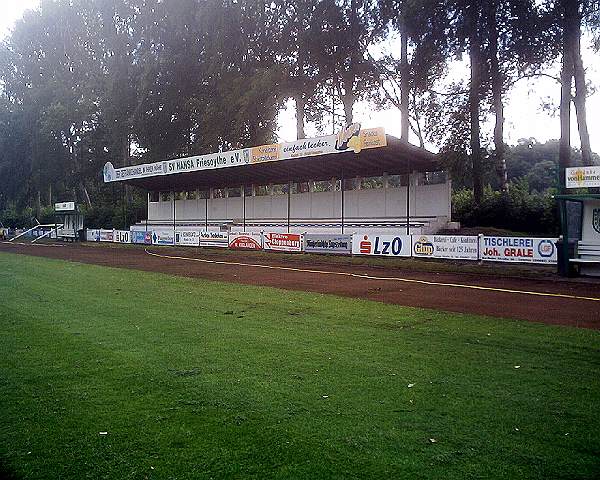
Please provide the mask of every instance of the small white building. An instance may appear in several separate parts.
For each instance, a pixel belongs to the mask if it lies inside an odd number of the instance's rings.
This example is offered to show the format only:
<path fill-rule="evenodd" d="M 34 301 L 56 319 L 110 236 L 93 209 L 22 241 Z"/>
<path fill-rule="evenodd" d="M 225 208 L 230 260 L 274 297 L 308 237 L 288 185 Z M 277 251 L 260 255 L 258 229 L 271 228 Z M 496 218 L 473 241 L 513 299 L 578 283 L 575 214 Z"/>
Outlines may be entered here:
<path fill-rule="evenodd" d="M 451 216 L 451 183 L 434 154 L 385 134 L 383 129 L 361 129 L 356 123 L 340 134 L 197 156 L 116 169 L 108 162 L 104 169 L 104 182 L 123 182 L 148 190 L 148 220 L 132 229 L 179 228 L 210 230 L 296 232 L 350 233 L 355 230 L 379 232 L 408 229 L 413 233 L 433 233 L 447 225 Z"/>

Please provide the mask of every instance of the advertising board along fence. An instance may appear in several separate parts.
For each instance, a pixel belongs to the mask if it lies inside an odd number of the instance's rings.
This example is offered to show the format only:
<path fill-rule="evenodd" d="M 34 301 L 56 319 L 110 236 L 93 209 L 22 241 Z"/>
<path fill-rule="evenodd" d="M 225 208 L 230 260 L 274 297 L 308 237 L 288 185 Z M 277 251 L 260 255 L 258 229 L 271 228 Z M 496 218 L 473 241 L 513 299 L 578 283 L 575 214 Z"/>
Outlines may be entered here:
<path fill-rule="evenodd" d="M 268 232 L 263 235 L 264 250 L 269 250 L 287 252 L 301 252 L 303 245 L 303 239 L 301 234 L 289 233 Z"/>
<path fill-rule="evenodd" d="M 199 231 L 199 246 L 204 247 L 212 247 L 227 248 L 229 245 L 229 232 L 207 231 Z"/>
<path fill-rule="evenodd" d="M 152 235 L 152 245 L 174 245 L 174 230 L 153 230 Z"/>
<path fill-rule="evenodd" d="M 352 255 L 371 255 L 384 256 L 407 257 L 411 256 L 411 235 L 393 235 L 387 234 L 379 235 L 363 233 L 354 233 L 352 240 Z"/>
<path fill-rule="evenodd" d="M 352 254 L 352 235 L 346 235 L 342 234 L 338 235 L 334 234 L 313 234 L 305 233 L 303 243 L 305 252 L 314 253 L 345 254 Z"/>
<path fill-rule="evenodd" d="M 131 243 L 131 234 L 129 230 L 114 230 L 113 239 L 114 243 Z"/>
<path fill-rule="evenodd" d="M 263 246 L 262 241 L 262 234 L 259 232 L 231 232 L 229 235 L 229 248 L 233 249 L 252 250 L 262 250 Z"/>
<path fill-rule="evenodd" d="M 100 230 L 98 229 L 86 229 L 86 241 L 91 242 L 99 242 L 100 240 Z"/>
<path fill-rule="evenodd" d="M 553 264 L 557 263 L 557 252 L 556 243 L 558 239 L 554 238 L 512 237 L 482 236 L 480 240 L 480 258 L 487 261 L 510 262 L 519 262 Z"/>
<path fill-rule="evenodd" d="M 414 257 L 425 258 L 436 258 L 462 260 L 472 260 L 477 261 L 479 258 L 479 236 L 443 235 L 413 235 L 412 242 L 413 247 L 412 250 Z"/>
<path fill-rule="evenodd" d="M 99 232 L 99 241 L 102 242 L 113 242 L 114 240 L 114 230 L 100 229 Z"/>
<path fill-rule="evenodd" d="M 133 230 L 135 231 L 131 231 L 131 242 L 137 244 L 152 244 L 152 231 L 137 231 Z"/>
<path fill-rule="evenodd" d="M 199 246 L 199 232 L 191 230 L 180 230 L 175 232 L 175 244 L 183 246 Z"/>

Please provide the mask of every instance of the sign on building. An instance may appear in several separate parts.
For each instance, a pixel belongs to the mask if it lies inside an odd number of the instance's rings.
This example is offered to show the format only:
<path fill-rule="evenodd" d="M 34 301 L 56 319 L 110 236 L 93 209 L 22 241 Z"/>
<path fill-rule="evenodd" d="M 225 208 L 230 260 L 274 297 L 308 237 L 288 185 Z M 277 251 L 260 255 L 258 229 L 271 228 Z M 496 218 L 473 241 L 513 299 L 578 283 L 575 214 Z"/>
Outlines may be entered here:
<path fill-rule="evenodd" d="M 307 234 L 304 235 L 304 251 L 311 253 L 349 254 L 352 252 L 352 235 L 320 234 Z"/>
<path fill-rule="evenodd" d="M 371 255 L 386 256 L 411 257 L 411 235 L 379 235 L 360 233 L 355 233 L 352 239 L 352 253 L 356 255 Z"/>
<path fill-rule="evenodd" d="M 293 233 L 282 233 L 270 232 L 264 234 L 264 250 L 270 250 L 288 252 L 302 252 L 302 235 Z"/>
<path fill-rule="evenodd" d="M 556 238 L 509 237 L 482 236 L 481 239 L 480 251 L 482 260 L 488 260 L 504 262 L 554 263 L 557 263 L 557 257 Z"/>
<path fill-rule="evenodd" d="M 55 211 L 59 212 L 62 211 L 74 211 L 75 209 L 75 202 L 61 202 L 59 203 L 55 203 Z"/>
<path fill-rule="evenodd" d="M 444 235 L 412 235 L 413 251 L 413 256 L 425 258 L 441 258 L 463 260 L 478 260 L 479 236 Z"/>
<path fill-rule="evenodd" d="M 566 168 L 566 187 L 571 188 L 600 187 L 600 166 L 588 166 L 586 167 L 576 167 Z"/>

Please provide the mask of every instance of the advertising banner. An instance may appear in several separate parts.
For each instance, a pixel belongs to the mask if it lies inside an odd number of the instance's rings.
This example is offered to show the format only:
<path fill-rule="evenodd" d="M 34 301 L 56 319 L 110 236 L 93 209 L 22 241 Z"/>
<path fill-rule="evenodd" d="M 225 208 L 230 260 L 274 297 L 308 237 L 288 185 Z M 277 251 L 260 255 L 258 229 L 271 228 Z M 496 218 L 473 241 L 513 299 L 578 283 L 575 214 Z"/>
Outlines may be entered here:
<path fill-rule="evenodd" d="M 91 242 L 99 242 L 100 240 L 100 230 L 98 229 L 86 229 L 86 241 Z"/>
<path fill-rule="evenodd" d="M 170 175 L 186 172 L 216 169 L 305 157 L 328 154 L 334 154 L 352 151 L 358 153 L 364 149 L 384 147 L 387 143 L 385 132 L 383 128 L 362 129 L 360 124 L 355 123 L 340 131 L 337 135 L 330 135 L 282 143 L 265 145 L 249 148 L 169 160 L 148 164 L 136 165 L 115 169 L 112 163 L 108 162 L 104 165 L 103 174 L 105 183 L 137 178 Z"/>
<path fill-rule="evenodd" d="M 188 246 L 199 246 L 199 232 L 195 231 L 176 231 L 175 236 L 175 242 L 177 245 Z"/>
<path fill-rule="evenodd" d="M 131 236 L 130 231 L 120 230 L 115 230 L 114 233 L 113 237 L 113 241 L 116 243 L 131 243 Z"/>
<path fill-rule="evenodd" d="M 199 245 L 203 247 L 212 247 L 227 248 L 229 245 L 229 232 L 205 231 L 199 231 Z"/>
<path fill-rule="evenodd" d="M 413 249 L 413 256 L 425 258 L 440 258 L 464 260 L 478 260 L 479 236 L 444 235 L 412 235 Z"/>
<path fill-rule="evenodd" d="M 152 245 L 174 245 L 174 234 L 173 230 L 154 230 L 152 233 Z"/>
<path fill-rule="evenodd" d="M 480 251 L 482 260 L 487 260 L 505 262 L 515 262 L 546 263 L 551 264 L 557 262 L 557 257 L 556 238 L 507 237 L 482 236 L 481 239 Z"/>
<path fill-rule="evenodd" d="M 352 253 L 358 255 L 373 255 L 386 256 L 411 257 L 411 235 L 393 235 L 387 234 L 381 235 L 357 233 L 353 235 L 352 244 Z"/>
<path fill-rule="evenodd" d="M 262 250 L 262 234 L 255 232 L 231 232 L 229 235 L 229 248 L 235 249 L 254 250 Z"/>
<path fill-rule="evenodd" d="M 102 242 L 113 242 L 114 235 L 114 231 L 112 230 L 106 230 L 102 229 L 100 230 L 99 231 L 99 241 Z"/>
<path fill-rule="evenodd" d="M 59 203 L 55 203 L 54 209 L 58 212 L 61 211 L 74 211 L 75 209 L 75 203 L 73 202 L 61 202 Z"/>
<path fill-rule="evenodd" d="M 348 254 L 352 253 L 352 235 L 322 234 L 304 234 L 304 251 L 312 253 Z"/>
<path fill-rule="evenodd" d="M 131 242 L 137 244 L 152 244 L 152 232 L 150 231 L 131 231 Z"/>
<path fill-rule="evenodd" d="M 586 167 L 578 167 L 566 168 L 566 188 L 600 187 L 600 166 L 588 166 Z"/>
<path fill-rule="evenodd" d="M 269 250 L 289 252 L 302 252 L 302 234 L 286 233 L 280 233 L 270 232 L 264 234 L 264 249 Z"/>

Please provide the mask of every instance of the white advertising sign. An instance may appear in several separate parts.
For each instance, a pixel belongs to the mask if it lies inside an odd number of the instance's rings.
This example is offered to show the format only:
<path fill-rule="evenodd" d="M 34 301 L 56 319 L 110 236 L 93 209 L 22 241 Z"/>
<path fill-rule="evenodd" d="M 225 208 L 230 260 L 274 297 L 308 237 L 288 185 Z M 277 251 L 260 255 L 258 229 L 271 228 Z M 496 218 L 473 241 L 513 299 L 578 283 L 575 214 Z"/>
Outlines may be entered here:
<path fill-rule="evenodd" d="M 99 232 L 99 241 L 102 242 L 113 242 L 114 235 L 114 231 L 113 230 L 109 230 L 101 229 Z"/>
<path fill-rule="evenodd" d="M 516 262 L 543 263 L 552 264 L 557 262 L 557 257 L 556 238 L 507 237 L 482 236 L 481 239 L 480 251 L 482 260 L 487 260 L 505 262 Z"/>
<path fill-rule="evenodd" d="M 388 256 L 411 257 L 411 235 L 391 235 L 387 234 L 383 235 L 355 233 L 352 239 L 352 253 L 356 255 L 373 255 Z"/>
<path fill-rule="evenodd" d="M 319 155 L 340 153 L 351 151 L 358 153 L 362 149 L 376 148 L 386 146 L 387 139 L 383 128 L 361 129 L 360 124 L 353 124 L 336 135 L 331 135 L 285 143 L 274 144 L 223 152 L 202 155 L 146 164 L 131 166 L 115 169 L 111 162 L 107 162 L 104 167 L 103 172 L 105 183 L 137 178 L 168 175 L 186 172 L 216 169 L 266 162 Z"/>
<path fill-rule="evenodd" d="M 61 202 L 59 203 L 55 203 L 55 211 L 74 211 L 75 209 L 75 203 L 73 202 Z"/>
<path fill-rule="evenodd" d="M 568 188 L 600 187 L 600 166 L 589 166 L 585 167 L 578 167 L 566 168 L 566 172 L 565 176 L 567 189 Z"/>
<path fill-rule="evenodd" d="M 177 245 L 188 246 L 199 246 L 199 232 L 195 231 L 176 231 L 175 236 L 175 242 Z"/>
<path fill-rule="evenodd" d="M 412 235 L 413 256 L 425 258 L 440 258 L 464 260 L 478 260 L 479 236 L 444 235 Z"/>
<path fill-rule="evenodd" d="M 154 230 L 152 233 L 152 245 L 174 245 L 174 234 L 173 230 Z"/>
<path fill-rule="evenodd" d="M 100 240 L 100 230 L 98 229 L 86 229 L 86 241 L 91 242 L 99 242 Z"/>
<path fill-rule="evenodd" d="M 262 234 L 255 232 L 231 232 L 229 235 L 229 248 L 233 249 L 254 250 L 262 250 Z"/>
<path fill-rule="evenodd" d="M 301 234 L 268 232 L 264 234 L 264 249 L 269 250 L 289 252 L 302 252 L 303 239 Z"/>
<path fill-rule="evenodd" d="M 116 243 L 131 243 L 131 236 L 130 231 L 120 230 L 115 230 L 114 233 L 113 237 L 113 241 Z"/>
<path fill-rule="evenodd" d="M 199 245 L 203 247 L 214 247 L 227 248 L 229 245 L 229 232 L 203 231 L 199 231 Z"/>

